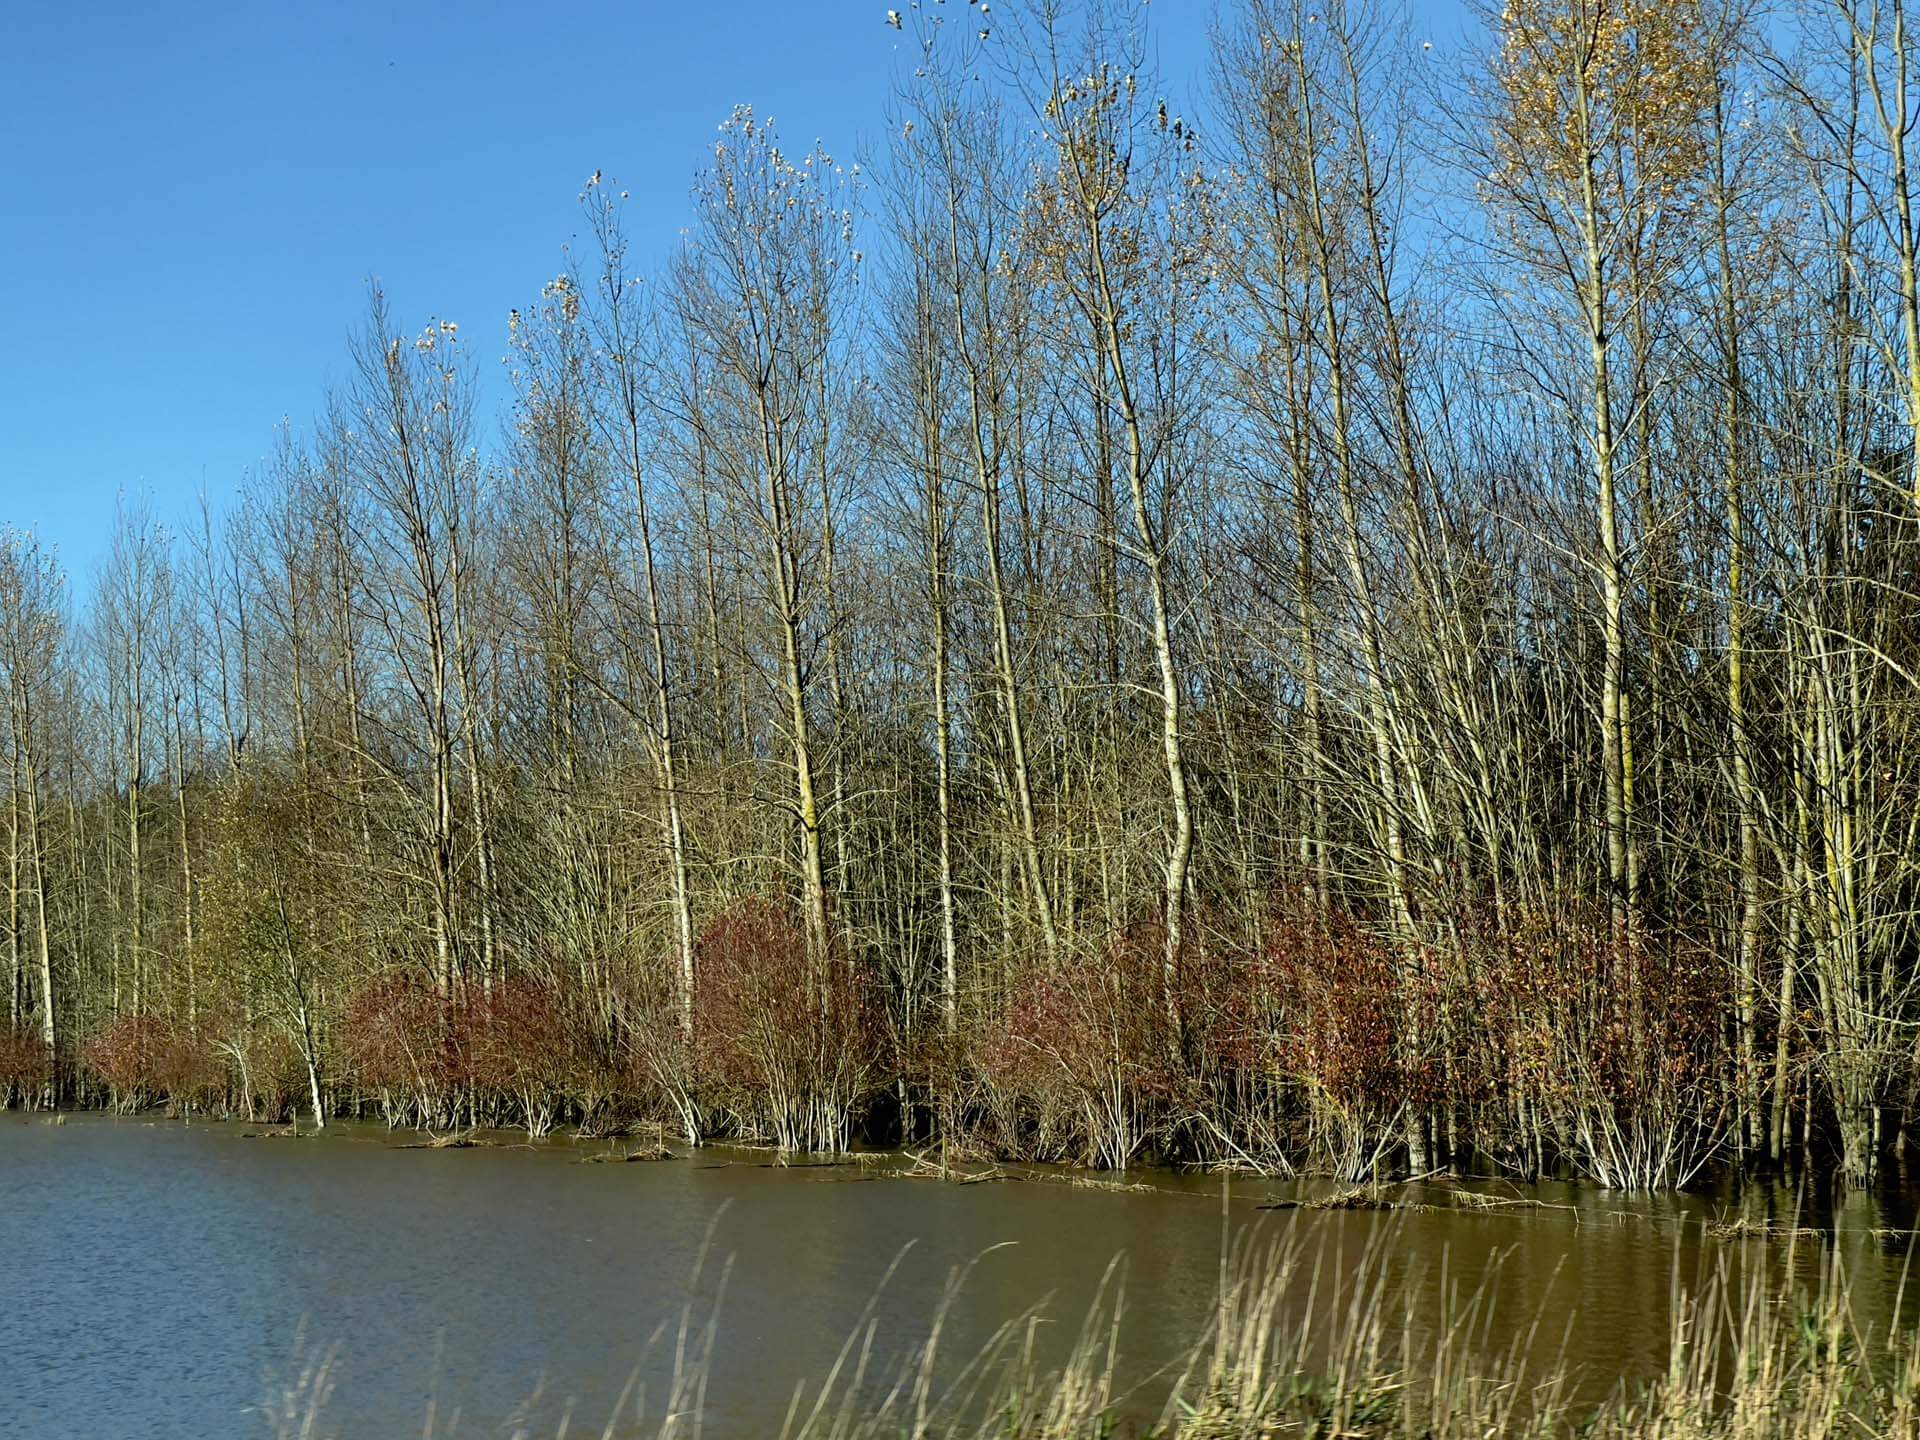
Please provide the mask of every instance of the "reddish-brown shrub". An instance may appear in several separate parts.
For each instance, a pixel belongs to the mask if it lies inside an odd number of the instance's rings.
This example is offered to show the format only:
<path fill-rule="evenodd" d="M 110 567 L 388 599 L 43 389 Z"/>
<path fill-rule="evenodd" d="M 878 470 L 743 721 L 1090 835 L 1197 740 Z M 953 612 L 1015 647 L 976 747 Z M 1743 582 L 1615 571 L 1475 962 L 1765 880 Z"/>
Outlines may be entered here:
<path fill-rule="evenodd" d="M 1198 1073 L 1222 1072 L 1267 1073 L 1275 1066 L 1277 1035 L 1273 967 L 1267 955 L 1225 939 L 1225 929 L 1202 921 L 1190 922 L 1182 948 L 1175 961 L 1172 998 L 1189 1067 Z"/>
<path fill-rule="evenodd" d="M 1595 906 L 1563 902 L 1553 912 L 1520 914 L 1484 953 L 1474 1005 L 1487 1017 L 1500 1058 L 1494 1072 L 1501 1087 L 1531 1104 L 1563 1157 L 1578 1171 L 1618 1188 L 1666 1188 L 1685 1183 L 1716 1153 L 1724 1140 L 1730 1104 L 1724 1052 L 1725 973 L 1711 948 L 1675 931 L 1636 935 L 1624 951 L 1612 942 L 1608 917 Z"/>
<path fill-rule="evenodd" d="M 1286 1017 L 1279 1062 L 1294 1076 L 1342 1107 L 1397 1109 L 1407 1098 L 1410 1089 L 1399 1042 L 1406 1013 L 1405 973 L 1387 943 L 1340 914 L 1318 923 L 1291 921 L 1271 927 L 1267 944 L 1269 965 Z"/>
<path fill-rule="evenodd" d="M 462 1078 L 471 1086 L 511 1098 L 530 1137 L 541 1137 L 551 1130 L 557 1107 L 576 1067 L 576 1046 L 556 988 L 535 979 L 517 977 L 503 980 L 477 993 L 470 993 L 450 1016 L 451 1049 L 464 1061 Z"/>
<path fill-rule="evenodd" d="M 108 1087 L 113 1106 L 126 1111 L 165 1099 L 171 1108 L 181 1111 L 214 1107 L 225 1099 L 228 1083 L 227 1070 L 209 1036 L 163 1014 L 121 1016 L 93 1036 L 80 1050 L 81 1064 Z"/>
<path fill-rule="evenodd" d="M 151 1057 L 151 1078 L 156 1088 L 165 1095 L 170 1109 L 177 1111 L 208 1110 L 223 1106 L 228 1090 L 227 1070 L 207 1037 L 179 1021 L 162 1020 L 158 1032 L 158 1044 Z"/>
<path fill-rule="evenodd" d="M 285 1028 L 273 1027 L 253 1036 L 249 1054 L 250 1078 L 258 1098 L 269 1114 L 277 1119 L 289 1117 L 309 1101 L 306 1061 L 300 1045 Z"/>
<path fill-rule="evenodd" d="M 1275 916 L 1268 926 L 1265 962 L 1279 1019 L 1274 1061 L 1304 1101 L 1307 1161 L 1317 1168 L 1354 1179 L 1369 1176 L 1398 1143 L 1408 1107 L 1430 1101 L 1437 1082 L 1430 1061 L 1435 1049 L 1431 958 L 1418 951 L 1402 952 L 1343 912 L 1316 915 L 1295 908 Z"/>
<path fill-rule="evenodd" d="M 0 1030 L 0 1107 L 16 1104 L 31 1106 L 43 1095 L 52 1077 L 53 1068 L 50 1052 L 39 1035 L 23 1030 Z"/>
<path fill-rule="evenodd" d="M 1176 1142 L 1195 1160 L 1285 1172 L 1294 1165 L 1293 1105 L 1283 1066 L 1284 1017 L 1272 957 L 1233 938 L 1236 923 L 1227 916 L 1214 921 L 1203 915 L 1190 921 L 1174 973 L 1174 1009 L 1179 1021 L 1182 1065 Z"/>
<path fill-rule="evenodd" d="M 758 1114 L 782 1150 L 837 1151 L 846 1149 L 880 1057 L 879 1028 L 866 986 L 842 956 L 811 956 L 804 933 L 786 908 L 768 901 L 749 901 L 736 906 L 707 925 L 696 946 L 696 1065 L 701 1078 L 731 1089 L 745 1103 L 735 1108 Z"/>
<path fill-rule="evenodd" d="M 1035 967 L 1013 981 L 1002 1021 L 982 1032 L 973 1051 L 974 1064 L 991 1085 L 1020 1096 L 1043 1131 L 1064 1105 L 1077 1113 L 1086 1160 L 1116 1170 L 1130 1164 L 1164 1119 L 1164 1104 L 1177 1088 L 1179 1075 L 1178 1036 L 1169 1003 L 1163 931 L 1149 923 L 1126 930 L 1102 951 L 1072 955 L 1053 968 Z"/>
<path fill-rule="evenodd" d="M 80 1063 L 109 1088 L 111 1102 L 117 1110 L 132 1110 L 158 1099 L 161 1088 L 157 1075 L 161 1055 L 170 1040 L 167 1023 L 155 1015 L 127 1015 L 112 1021 L 80 1047 Z"/>
<path fill-rule="evenodd" d="M 1437 1094 L 1453 1107 L 1471 1144 L 1487 1161 L 1531 1176 L 1558 1160 L 1609 1185 L 1664 1188 L 1693 1174 L 1719 1146 L 1728 1102 L 1722 1021 L 1725 1012 L 1724 973 L 1708 947 L 1676 933 L 1639 934 L 1625 953 L 1615 944 L 1604 908 L 1563 896 L 1547 907 L 1511 909 L 1503 919 L 1472 911 L 1458 918 L 1450 950 L 1427 957 L 1420 1020 L 1445 1065 L 1416 1072 L 1409 1092 L 1424 1101 Z"/>
<path fill-rule="evenodd" d="M 649 955 L 627 968 L 622 978 L 614 1043 L 619 1059 L 618 1084 L 654 1119 L 670 1112 L 689 1144 L 699 1144 L 705 1128 L 696 1074 L 696 1048 L 684 1018 L 678 965 L 672 957 Z"/>
<path fill-rule="evenodd" d="M 394 970 L 370 978 L 349 995 L 340 1026 L 341 1049 L 348 1069 L 359 1085 L 377 1094 L 389 1127 L 411 1118 L 425 1124 L 439 1118 L 446 1096 L 447 1009 L 426 978 L 412 971 Z"/>

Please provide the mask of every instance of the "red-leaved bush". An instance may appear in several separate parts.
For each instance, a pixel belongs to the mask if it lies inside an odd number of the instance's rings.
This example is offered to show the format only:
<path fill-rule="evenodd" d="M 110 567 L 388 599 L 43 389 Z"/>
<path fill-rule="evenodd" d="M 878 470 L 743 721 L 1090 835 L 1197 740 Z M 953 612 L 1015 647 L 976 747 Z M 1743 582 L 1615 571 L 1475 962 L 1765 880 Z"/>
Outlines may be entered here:
<path fill-rule="evenodd" d="M 769 901 L 747 901 L 710 921 L 696 944 L 696 1065 L 704 1085 L 722 1089 L 741 1124 L 764 1130 L 783 1151 L 838 1152 L 848 1148 L 859 1112 L 868 1095 L 880 1060 L 880 1029 L 864 984 L 843 957 L 810 955 L 804 932 L 786 908 Z"/>
<path fill-rule="evenodd" d="M 558 1107 L 576 1068 L 576 1047 L 555 987 L 538 980 L 514 976 L 468 994 L 450 1015 L 450 1050 L 463 1061 L 461 1079 L 477 1090 L 509 1098 L 531 1138 L 540 1138 L 551 1130 Z"/>
<path fill-rule="evenodd" d="M 349 994 L 339 1030 L 343 1059 L 357 1084 L 378 1096 L 386 1123 L 392 1128 L 411 1118 L 428 1125 L 440 1119 L 448 1101 L 445 1056 L 447 1035 L 445 1007 L 426 977 L 409 970 L 391 970 L 370 978 Z"/>
<path fill-rule="evenodd" d="M 1001 1126 L 1030 1130 L 1032 1152 L 1053 1159 L 1063 1144 L 1078 1143 L 1090 1164 L 1125 1169 L 1160 1126 L 1179 1079 L 1176 1003 L 1169 995 L 1163 934 L 1154 924 L 1127 929 L 1101 951 L 1070 955 L 1055 967 L 1035 966 L 1013 979 L 1000 1023 L 987 1027 L 975 1042 L 973 1065 L 1000 1098 Z"/>
<path fill-rule="evenodd" d="M 0 1108 L 16 1104 L 31 1107 L 45 1094 L 53 1073 L 51 1056 L 41 1036 L 24 1030 L 0 1030 Z"/>
<path fill-rule="evenodd" d="M 617 1082 L 655 1119 L 670 1113 L 688 1144 L 699 1145 L 706 1127 L 696 1073 L 696 1045 L 687 1025 L 678 966 L 673 958 L 649 954 L 630 966 L 621 977 L 615 1044 L 621 1061 Z"/>
<path fill-rule="evenodd" d="M 153 1015 L 127 1015 L 114 1020 L 90 1038 L 79 1050 L 82 1066 L 107 1086 L 111 1105 L 126 1113 L 157 1100 L 162 1090 L 157 1076 L 161 1054 L 169 1041 L 168 1026 L 161 1017 Z"/>
<path fill-rule="evenodd" d="M 158 1032 L 159 1044 L 151 1059 L 151 1078 L 155 1087 L 166 1097 L 168 1108 L 175 1112 L 210 1111 L 223 1107 L 229 1089 L 227 1069 L 205 1035 L 180 1020 L 161 1019 Z"/>
<path fill-rule="evenodd" d="M 94 1035 L 80 1050 L 81 1065 L 107 1086 L 111 1105 L 124 1112 L 165 1099 L 170 1109 L 183 1113 L 221 1106 L 228 1091 L 228 1072 L 210 1038 L 203 1032 L 171 1017 L 152 1013 L 119 1017 Z"/>
<path fill-rule="evenodd" d="M 1525 1170 L 1538 1170 L 1549 1150 L 1581 1173 L 1618 1188 L 1664 1188 L 1687 1183 L 1725 1142 L 1731 1101 L 1724 1078 L 1724 971 L 1711 948 L 1675 931 L 1636 935 L 1624 946 L 1613 943 L 1604 911 L 1565 903 L 1556 911 L 1518 914 L 1501 932 L 1476 939 L 1468 991 L 1460 1008 L 1473 1017 L 1481 1039 L 1464 1053 L 1477 1062 L 1478 1104 L 1505 1109 L 1517 1141 L 1506 1148 Z"/>
<path fill-rule="evenodd" d="M 1413 1098 L 1405 1051 L 1412 1006 L 1405 963 L 1383 939 L 1340 915 L 1316 921 L 1288 918 L 1269 927 L 1266 953 L 1283 1021 L 1276 1063 L 1303 1095 L 1307 1121 L 1306 1148 L 1310 1164 L 1353 1179 L 1365 1176 L 1396 1129 L 1395 1122 Z"/>

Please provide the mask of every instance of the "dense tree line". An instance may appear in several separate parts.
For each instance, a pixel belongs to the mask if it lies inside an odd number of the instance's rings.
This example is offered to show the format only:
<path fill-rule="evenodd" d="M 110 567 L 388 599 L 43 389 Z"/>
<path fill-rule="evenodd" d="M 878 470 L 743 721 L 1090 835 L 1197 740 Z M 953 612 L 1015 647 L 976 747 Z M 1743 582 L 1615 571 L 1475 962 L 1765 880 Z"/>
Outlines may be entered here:
<path fill-rule="evenodd" d="M 883 155 L 864 167 L 784 148 L 770 120 L 736 110 L 699 175 L 685 244 L 642 278 L 621 191 L 596 171 L 568 268 L 510 318 L 510 414 L 476 414 L 475 362 L 452 322 L 405 334 L 376 290 L 345 385 L 219 518 L 176 529 L 128 508 L 91 593 L 77 597 L 33 535 L 0 542 L 9 1095 L 247 1112 L 378 1110 L 394 1123 L 607 1127 L 651 1116 L 684 1133 L 836 1149 L 861 1133 L 1118 1166 L 1145 1156 L 1357 1175 L 1458 1165 L 1672 1187 L 1716 1164 L 1831 1160 L 1865 1184 L 1915 1125 L 1920 827 L 1920 293 L 1906 141 L 1920 111 L 1920 56 L 1899 5 L 1820 0 L 1761 26 L 1721 0 L 1510 0 L 1457 74 L 1360 0 L 1245 0 L 1214 35 L 1210 92 L 1187 119 L 1142 64 L 1136 8 L 921 3 Z"/>

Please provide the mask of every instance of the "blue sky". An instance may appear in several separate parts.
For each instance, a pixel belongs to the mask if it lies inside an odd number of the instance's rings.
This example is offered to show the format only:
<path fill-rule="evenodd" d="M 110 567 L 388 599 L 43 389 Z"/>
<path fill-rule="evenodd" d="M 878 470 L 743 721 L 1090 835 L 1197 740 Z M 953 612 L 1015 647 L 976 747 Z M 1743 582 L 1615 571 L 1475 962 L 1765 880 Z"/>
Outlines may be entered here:
<path fill-rule="evenodd" d="M 118 494 L 148 495 L 162 520 L 186 522 L 203 487 L 219 506 L 268 451 L 281 416 L 303 429 L 346 370 L 345 339 L 361 320 L 368 277 L 379 276 L 403 325 L 418 328 L 431 315 L 458 321 L 488 373 L 504 345 L 506 314 L 561 269 L 581 183 L 597 166 L 634 193 L 631 215 L 642 252 L 665 253 L 687 215 L 686 191 L 719 122 L 738 101 L 774 116 L 792 144 L 822 138 L 837 154 L 855 158 L 874 145 L 909 42 L 885 25 L 880 0 L 583 0 L 571 6 L 474 0 L 433 4 L 327 0 L 142 5 L 0 0 L 8 40 L 0 49 L 0 276 L 8 333 L 0 348 L 0 520 L 38 529 L 83 584 L 103 551 Z M 1211 0 L 1154 0 L 1151 15 L 1164 76 L 1176 95 L 1199 84 Z"/>

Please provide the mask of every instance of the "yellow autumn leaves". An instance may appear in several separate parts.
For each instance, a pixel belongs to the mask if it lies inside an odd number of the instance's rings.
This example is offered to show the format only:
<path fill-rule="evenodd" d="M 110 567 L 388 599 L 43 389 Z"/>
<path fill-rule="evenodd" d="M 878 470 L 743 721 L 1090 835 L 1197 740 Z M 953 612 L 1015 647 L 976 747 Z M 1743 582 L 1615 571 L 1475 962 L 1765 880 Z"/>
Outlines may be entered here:
<path fill-rule="evenodd" d="M 1715 95 L 1717 42 L 1711 12 L 1697 0 L 1508 0 L 1501 14 L 1501 48 L 1493 67 L 1501 125 L 1491 182 L 1548 210 L 1580 205 L 1588 182 L 1602 210 L 1661 204 L 1681 194 L 1703 174 L 1707 159 L 1707 132 Z"/>

